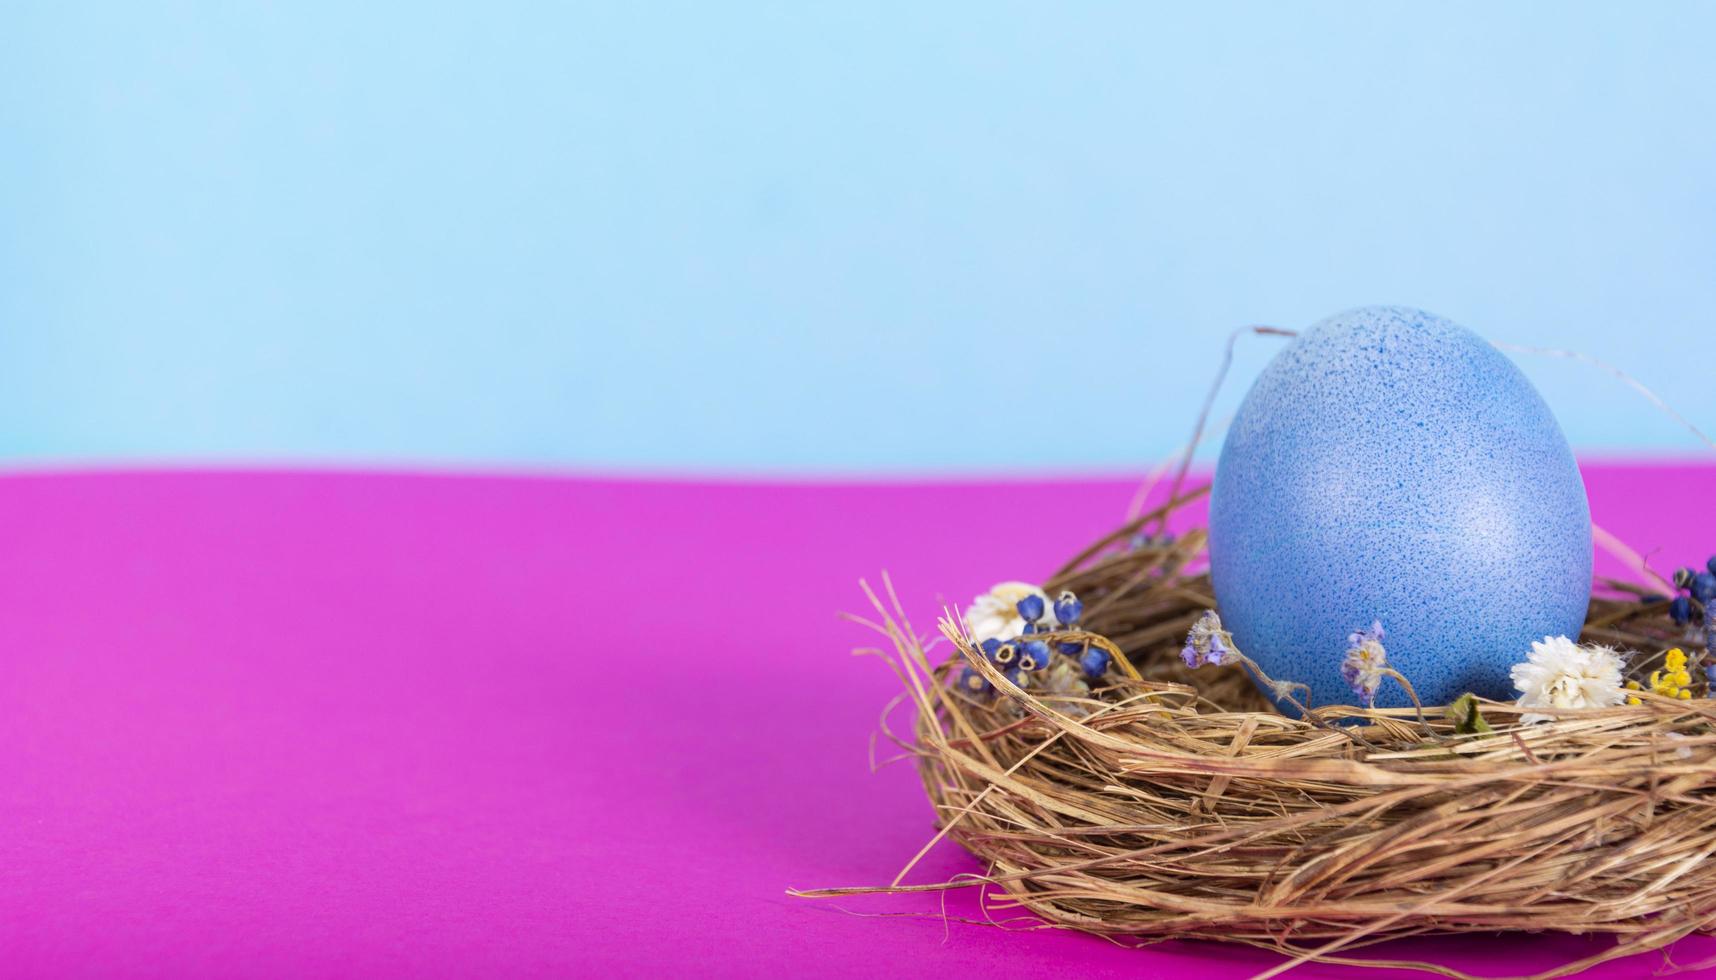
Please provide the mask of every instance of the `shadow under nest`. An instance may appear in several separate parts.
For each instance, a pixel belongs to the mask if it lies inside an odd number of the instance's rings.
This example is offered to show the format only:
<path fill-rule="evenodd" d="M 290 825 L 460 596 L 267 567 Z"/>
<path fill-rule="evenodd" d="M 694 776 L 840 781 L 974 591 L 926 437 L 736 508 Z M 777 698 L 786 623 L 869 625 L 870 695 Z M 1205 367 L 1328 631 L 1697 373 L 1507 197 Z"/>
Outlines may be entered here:
<path fill-rule="evenodd" d="M 1187 669 L 1177 652 L 1194 619 L 1215 604 L 1206 575 L 1196 573 L 1206 536 L 1139 537 L 1183 498 L 1096 541 L 1044 586 L 1049 595 L 1070 588 L 1086 603 L 1080 629 L 1109 639 L 1123 656 L 1088 695 L 1063 696 L 1016 688 L 987 662 L 951 618 L 940 626 L 960 655 L 933 667 L 894 599 L 876 605 L 914 709 L 914 738 L 892 737 L 916 759 L 942 835 L 953 838 L 986 866 L 981 878 L 926 885 L 900 885 L 800 892 L 807 896 L 980 887 L 986 912 L 1023 908 L 1048 924 L 1143 942 L 1193 937 L 1265 947 L 1290 957 L 1269 974 L 1307 960 L 1407 967 L 1465 977 L 1438 964 L 1347 958 L 1352 950 L 1388 939 L 1429 934 L 1525 931 L 1614 934 L 1613 948 L 1537 976 L 1563 975 L 1713 928 L 1716 917 L 1716 701 L 1640 694 L 1640 705 L 1569 712 L 1551 722 L 1523 726 L 1515 705 L 1478 700 L 1483 731 L 1440 707 L 1369 710 L 1342 705 L 1317 708 L 1301 719 L 1277 714 L 1239 666 Z M 1591 602 L 1584 639 L 1651 654 L 1676 645 L 1703 654 L 1659 603 L 1620 592 Z M 972 696 L 949 681 L 969 663 L 999 689 L 995 697 Z"/>

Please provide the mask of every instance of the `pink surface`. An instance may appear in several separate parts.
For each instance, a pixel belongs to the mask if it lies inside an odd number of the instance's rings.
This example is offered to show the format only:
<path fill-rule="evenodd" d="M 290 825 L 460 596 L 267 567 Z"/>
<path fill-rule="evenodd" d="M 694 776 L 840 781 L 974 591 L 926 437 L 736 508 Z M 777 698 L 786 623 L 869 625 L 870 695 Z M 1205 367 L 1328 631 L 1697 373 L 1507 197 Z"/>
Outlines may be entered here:
<path fill-rule="evenodd" d="M 786 898 L 785 887 L 885 883 L 931 834 L 930 812 L 909 766 L 868 771 L 867 739 L 896 682 L 879 662 L 846 655 L 868 635 L 833 614 L 863 607 L 855 579 L 888 568 L 921 627 L 930 626 L 942 595 L 960 601 L 1000 577 L 1034 577 L 1118 518 L 1133 488 L 1126 482 L 800 487 L 413 476 L 178 473 L 0 478 L 0 971 L 10 975 L 356 975 L 691 974 L 1246 976 L 1276 962 L 1263 952 L 1181 942 L 1135 951 L 1074 933 L 1005 931 L 940 919 L 934 896 L 819 903 Z M 1666 569 L 1716 550 L 1716 469 L 1593 469 L 1587 471 L 1597 520 Z M 1395 943 L 1388 956 L 1443 959 L 1484 974 L 1530 972 L 1607 947 L 1606 938 L 1519 937 Z M 926 882 L 977 869 L 961 851 L 944 845 L 913 876 Z M 1605 967 L 1597 975 L 1637 977 L 1662 964 L 1656 954 Z M 1716 941 L 1682 942 L 1678 962 L 1716 956 Z M 954 917 L 975 914 L 971 894 L 952 893 L 945 908 Z M 1304 967 L 1298 976 L 1359 976 L 1356 970 Z M 879 919 L 849 912 L 927 913 Z"/>

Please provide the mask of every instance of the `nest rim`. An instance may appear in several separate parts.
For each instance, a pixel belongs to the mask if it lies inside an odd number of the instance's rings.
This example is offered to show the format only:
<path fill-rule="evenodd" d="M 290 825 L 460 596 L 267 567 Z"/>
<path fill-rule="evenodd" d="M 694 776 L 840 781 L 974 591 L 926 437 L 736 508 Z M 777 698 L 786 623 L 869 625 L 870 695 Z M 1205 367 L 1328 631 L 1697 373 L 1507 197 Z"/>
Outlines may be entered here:
<path fill-rule="evenodd" d="M 1275 971 L 1308 961 L 1405 967 L 1464 977 L 1468 974 L 1433 963 L 1349 959 L 1352 950 L 1407 936 L 1485 932 L 1609 933 L 1618 939 L 1614 948 L 1536 976 L 1563 976 L 1616 957 L 1663 947 L 1692 932 L 1716 932 L 1716 699 L 1681 700 L 1638 691 L 1638 704 L 1555 712 L 1484 699 L 1419 709 L 1315 705 L 1300 718 L 1278 712 L 1237 665 L 1188 672 L 1174 651 L 1193 617 L 1215 604 L 1198 564 L 1206 539 L 1200 528 L 1138 549 L 1124 542 L 1202 491 L 1179 497 L 1093 542 L 1046 583 L 1045 590 L 1074 589 L 1086 601 L 1085 631 L 1063 631 L 1050 639 L 1111 638 L 1120 658 L 1087 696 L 1022 689 L 987 661 L 953 611 L 938 626 L 957 654 L 933 666 L 888 583 L 891 609 L 872 595 L 914 708 L 911 739 L 883 730 L 915 760 L 937 819 L 936 839 L 951 838 L 986 866 L 985 874 L 939 886 L 900 886 L 911 865 L 888 888 L 819 890 L 805 896 L 979 885 L 984 907 L 1023 909 L 1049 925 L 1148 943 L 1174 937 L 1262 946 L 1288 957 Z M 1662 605 L 1638 601 L 1644 589 L 1608 582 L 1613 595 L 1592 600 L 1586 636 L 1665 647 L 1674 635 Z M 969 665 L 995 689 L 989 698 L 962 691 L 951 676 Z M 1527 712 L 1557 716 L 1546 722 L 1522 724 Z"/>

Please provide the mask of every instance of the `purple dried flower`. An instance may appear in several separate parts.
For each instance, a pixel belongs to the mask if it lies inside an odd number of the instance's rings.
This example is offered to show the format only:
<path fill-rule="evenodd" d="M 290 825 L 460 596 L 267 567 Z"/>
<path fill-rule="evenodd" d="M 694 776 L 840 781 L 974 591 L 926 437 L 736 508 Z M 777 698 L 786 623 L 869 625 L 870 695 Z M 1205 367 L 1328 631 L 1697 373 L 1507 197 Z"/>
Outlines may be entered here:
<path fill-rule="evenodd" d="M 1086 650 L 1079 659 L 1080 666 L 1086 677 L 1093 680 L 1101 678 L 1107 671 L 1111 662 L 1111 656 L 1107 651 L 1093 647 Z"/>
<path fill-rule="evenodd" d="M 1050 663 L 1052 656 L 1048 642 L 1037 640 L 1031 640 L 1021 643 L 1020 648 L 1020 654 L 1017 661 L 1019 668 L 1028 671 L 1037 671 L 1045 669 Z"/>
<path fill-rule="evenodd" d="M 1374 621 L 1370 627 L 1357 630 L 1349 634 L 1348 640 L 1349 646 L 1355 647 L 1367 642 L 1375 642 L 1380 643 L 1384 638 L 1385 632 L 1380 621 Z"/>
<path fill-rule="evenodd" d="M 1046 610 L 1046 602 L 1042 595 L 1033 593 L 1025 596 L 1016 602 L 1015 609 L 1021 619 L 1028 624 L 1034 624 L 1043 618 Z"/>
<path fill-rule="evenodd" d="M 982 695 L 990 693 L 993 689 L 987 679 L 974 668 L 967 666 L 961 672 L 958 683 L 961 688 L 974 695 Z"/>
<path fill-rule="evenodd" d="M 1701 603 L 1709 603 L 1716 599 L 1716 574 L 1708 572 L 1700 572 L 1694 576 L 1688 588 L 1692 597 L 1696 599 Z"/>
<path fill-rule="evenodd" d="M 1214 610 L 1206 610 L 1190 629 L 1181 654 L 1183 660 L 1189 668 L 1196 668 L 1207 664 L 1219 666 L 1227 662 L 1232 651 L 1231 636 L 1223 628 L 1219 615 Z"/>
<path fill-rule="evenodd" d="M 1681 595 L 1674 598 L 1670 603 L 1669 608 L 1670 616 L 1677 625 L 1686 625 L 1691 619 L 1691 607 L 1690 600 L 1687 596 Z"/>
<path fill-rule="evenodd" d="M 1706 658 L 1716 658 L 1716 602 L 1704 604 L 1704 622 L 1703 626 L 1706 643 Z M 1716 696 L 1716 659 L 1712 659 L 1706 667 L 1707 679 L 1711 682 L 1707 692 L 1707 696 Z"/>
<path fill-rule="evenodd" d="M 1072 626 L 1077 624 L 1082 615 L 1083 609 L 1083 604 L 1072 591 L 1063 591 L 1055 601 L 1053 609 L 1056 618 L 1061 625 Z"/>
<path fill-rule="evenodd" d="M 1377 691 L 1388 668 L 1386 652 L 1382 642 L 1384 631 L 1380 621 L 1374 621 L 1370 628 L 1353 631 L 1348 638 L 1349 647 L 1341 666 L 1342 677 L 1351 687 L 1355 696 L 1363 699 L 1367 707 L 1373 707 Z"/>

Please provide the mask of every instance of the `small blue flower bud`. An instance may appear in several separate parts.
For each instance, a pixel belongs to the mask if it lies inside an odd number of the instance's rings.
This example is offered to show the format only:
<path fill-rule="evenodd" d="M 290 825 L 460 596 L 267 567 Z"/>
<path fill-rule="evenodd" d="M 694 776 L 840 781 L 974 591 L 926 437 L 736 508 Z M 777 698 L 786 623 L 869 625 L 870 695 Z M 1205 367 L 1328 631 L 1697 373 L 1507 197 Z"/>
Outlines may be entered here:
<path fill-rule="evenodd" d="M 1080 658 L 1080 665 L 1086 676 L 1092 679 L 1098 679 L 1106 673 L 1110 664 L 1111 658 L 1108 652 L 1099 648 L 1093 647 L 1084 652 Z"/>
<path fill-rule="evenodd" d="M 1054 606 L 1055 616 L 1062 625 L 1070 626 L 1078 623 L 1083 611 L 1083 603 L 1070 591 L 1063 591 L 1056 600 Z"/>
<path fill-rule="evenodd" d="M 1706 603 L 1716 600 L 1716 574 L 1708 572 L 1701 572 L 1693 577 L 1690 587 L 1690 594 L 1701 603 Z"/>
<path fill-rule="evenodd" d="M 1001 645 L 1002 641 L 997 638 L 991 638 L 983 640 L 979 646 L 981 651 L 987 659 L 993 661 L 996 652 Z"/>
<path fill-rule="evenodd" d="M 975 668 L 966 666 L 959 676 L 958 684 L 960 688 L 973 695 L 982 695 L 990 692 L 991 686 L 987 679 Z"/>
<path fill-rule="evenodd" d="M 1690 599 L 1686 596 L 1677 596 L 1670 602 L 1669 609 L 1671 617 L 1676 624 L 1685 625 L 1690 621 L 1691 615 Z"/>
<path fill-rule="evenodd" d="M 1693 578 L 1695 574 L 1693 569 L 1689 567 L 1683 567 L 1675 571 L 1672 577 L 1672 583 L 1675 588 L 1683 590 L 1690 588 Z"/>
<path fill-rule="evenodd" d="M 1019 651 L 1017 646 L 1011 643 L 1001 643 L 989 658 L 997 667 L 1008 668 L 1013 667 L 1018 659 Z"/>
<path fill-rule="evenodd" d="M 1077 658 L 1085 648 L 1087 644 L 1077 641 L 1066 640 L 1068 641 L 1060 641 L 1057 645 L 1058 649 L 1061 654 Z"/>
<path fill-rule="evenodd" d="M 1032 635 L 1041 631 L 1036 623 L 1026 623 L 1022 628 L 1022 635 Z"/>
<path fill-rule="evenodd" d="M 1043 617 L 1046 607 L 1042 596 L 1035 594 L 1030 594 L 1019 600 L 1016 604 L 1016 609 L 1019 615 L 1028 623 L 1035 623 Z"/>
<path fill-rule="evenodd" d="M 1026 685 L 1028 676 L 1018 668 L 1015 667 L 1003 672 L 1003 676 L 1014 685 L 1022 688 Z"/>
<path fill-rule="evenodd" d="M 1037 671 L 1045 669 L 1049 665 L 1052 655 L 1048 643 L 1040 640 L 1033 640 L 1021 644 L 1018 665 L 1021 669 L 1028 671 Z"/>
<path fill-rule="evenodd" d="M 1706 567 L 1709 572 L 1716 575 L 1716 554 L 1707 559 Z"/>

